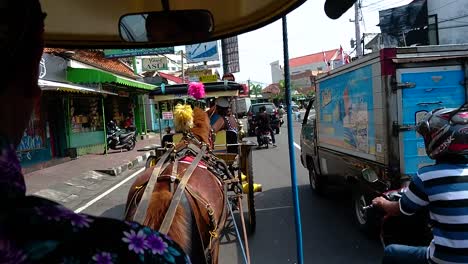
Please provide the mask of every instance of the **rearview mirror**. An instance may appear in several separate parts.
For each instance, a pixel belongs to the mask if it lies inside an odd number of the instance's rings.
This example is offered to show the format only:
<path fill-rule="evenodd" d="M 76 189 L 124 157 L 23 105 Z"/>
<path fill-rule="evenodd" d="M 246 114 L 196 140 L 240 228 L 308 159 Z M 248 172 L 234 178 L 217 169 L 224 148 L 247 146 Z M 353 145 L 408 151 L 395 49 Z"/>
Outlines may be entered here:
<path fill-rule="evenodd" d="M 362 170 L 362 175 L 365 180 L 371 183 L 374 183 L 378 181 L 379 179 L 377 173 L 373 170 L 369 168 L 367 168 Z"/>
<path fill-rule="evenodd" d="M 167 43 L 188 42 L 204 41 L 211 36 L 209 35 L 213 32 L 214 26 L 212 14 L 206 10 L 178 10 L 174 11 L 169 11 L 129 14 L 122 16 L 119 22 L 119 30 L 121 38 L 125 41 L 130 42 Z"/>

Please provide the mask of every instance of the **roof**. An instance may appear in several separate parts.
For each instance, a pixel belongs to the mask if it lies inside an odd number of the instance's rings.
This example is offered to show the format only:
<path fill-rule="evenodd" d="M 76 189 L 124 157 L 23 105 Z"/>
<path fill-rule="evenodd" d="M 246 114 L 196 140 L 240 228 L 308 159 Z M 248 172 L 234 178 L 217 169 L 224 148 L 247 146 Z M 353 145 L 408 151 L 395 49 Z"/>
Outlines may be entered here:
<path fill-rule="evenodd" d="M 262 88 L 262 93 L 266 93 L 279 94 L 280 92 L 280 87 L 279 83 L 275 83 L 268 85 L 268 86 L 263 89 Z"/>
<path fill-rule="evenodd" d="M 338 51 L 338 53 L 339 53 L 339 49 L 332 49 L 334 50 L 330 50 L 316 53 L 299 57 L 293 58 L 289 60 L 290 66 L 291 67 L 296 67 L 305 65 L 310 64 L 323 62 L 324 58 L 323 53 L 325 53 L 326 60 L 328 61 L 332 59 Z M 337 60 L 341 60 L 341 54 L 338 54 L 338 56 L 334 59 Z"/>
<path fill-rule="evenodd" d="M 127 77 L 132 79 L 136 79 L 140 76 L 135 75 L 133 71 L 129 66 L 122 62 L 118 59 L 114 58 L 105 58 L 103 52 L 98 50 L 88 50 L 72 49 L 50 48 L 44 48 L 44 52 L 54 54 L 60 54 L 70 50 L 70 55 L 66 57 L 89 65 L 109 72 Z"/>
<path fill-rule="evenodd" d="M 166 80 L 171 81 L 177 84 L 181 84 L 184 83 L 183 79 L 179 77 L 169 74 L 161 72 L 158 72 L 158 75 L 163 78 L 168 79 Z M 186 82 L 188 82 L 188 80 L 186 77 Z"/>

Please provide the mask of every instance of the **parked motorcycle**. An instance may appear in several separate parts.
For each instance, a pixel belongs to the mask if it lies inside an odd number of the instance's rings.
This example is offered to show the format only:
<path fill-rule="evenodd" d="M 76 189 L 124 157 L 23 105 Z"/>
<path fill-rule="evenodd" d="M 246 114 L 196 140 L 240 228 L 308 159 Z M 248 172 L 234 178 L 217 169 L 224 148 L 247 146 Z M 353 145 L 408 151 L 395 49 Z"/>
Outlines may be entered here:
<path fill-rule="evenodd" d="M 433 238 L 429 218 L 429 211 L 424 209 L 410 216 L 405 215 L 393 216 L 386 215 L 381 208 L 375 208 L 372 204 L 361 208 L 364 210 L 376 210 L 376 214 L 381 214 L 380 231 L 380 237 L 383 247 L 392 244 L 398 244 L 412 246 L 428 246 Z M 382 193 L 381 196 L 390 201 L 398 202 L 408 187 L 404 187 L 397 190 L 392 190 Z"/>
<path fill-rule="evenodd" d="M 134 131 L 124 131 L 117 127 L 113 121 L 110 121 L 107 128 L 107 148 L 109 149 L 116 150 L 125 149 L 129 151 L 133 150 L 135 148 L 136 142 L 136 132 Z"/>

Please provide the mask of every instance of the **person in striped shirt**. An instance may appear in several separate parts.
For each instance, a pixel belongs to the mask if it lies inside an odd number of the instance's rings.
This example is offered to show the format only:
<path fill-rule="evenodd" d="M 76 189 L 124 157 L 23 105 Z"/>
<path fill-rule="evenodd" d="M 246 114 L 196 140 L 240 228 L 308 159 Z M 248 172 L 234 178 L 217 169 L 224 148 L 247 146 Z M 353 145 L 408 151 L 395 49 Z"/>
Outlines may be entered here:
<path fill-rule="evenodd" d="M 422 135 L 428 156 L 436 161 L 434 165 L 424 167 L 419 170 L 417 175 L 413 177 L 408 189 L 401 198 L 399 202 L 388 201 L 382 197 L 375 198 L 372 202 L 374 206 L 381 207 L 388 215 L 397 215 L 402 214 L 411 215 L 425 206 L 429 209 L 433 235 L 433 239 L 428 247 L 414 247 L 402 245 L 388 245 L 385 249 L 383 260 L 383 264 L 398 263 L 468 263 L 468 103 L 459 108 L 449 108 L 437 109 L 428 113 L 425 117 L 417 126 L 417 132 Z"/>

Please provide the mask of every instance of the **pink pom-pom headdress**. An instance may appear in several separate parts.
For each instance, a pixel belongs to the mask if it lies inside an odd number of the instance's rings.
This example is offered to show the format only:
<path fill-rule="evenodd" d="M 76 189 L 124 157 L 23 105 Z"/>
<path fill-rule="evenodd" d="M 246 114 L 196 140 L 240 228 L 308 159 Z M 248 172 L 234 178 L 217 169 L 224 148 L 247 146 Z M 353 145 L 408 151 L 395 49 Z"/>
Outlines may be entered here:
<path fill-rule="evenodd" d="M 188 95 L 193 97 L 198 100 L 205 97 L 205 88 L 202 82 L 190 82 L 188 86 Z"/>

